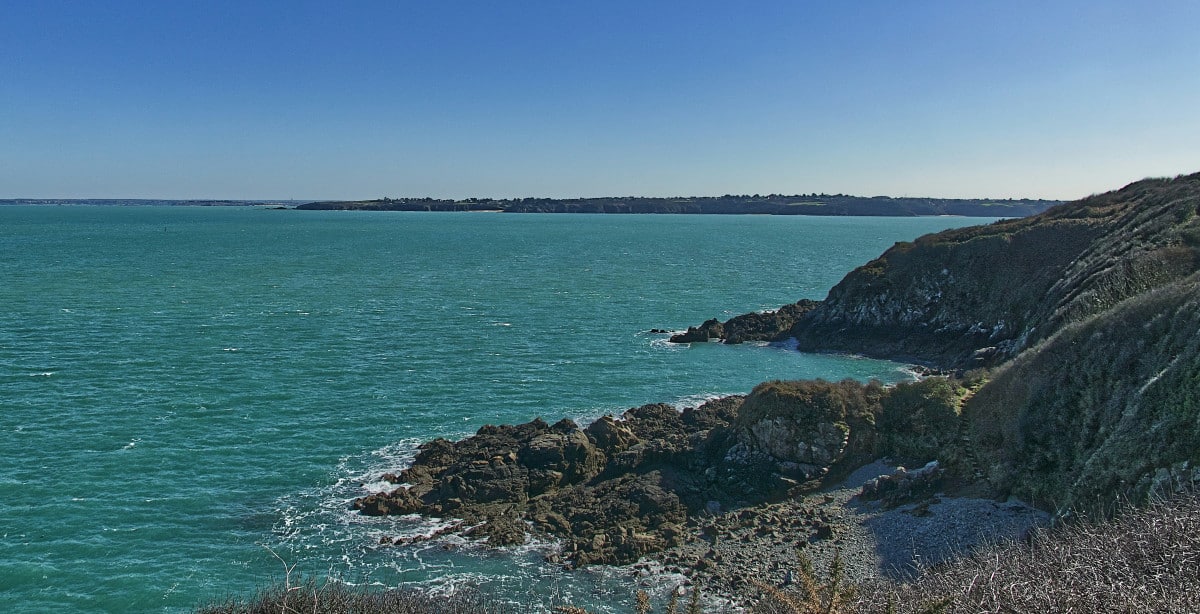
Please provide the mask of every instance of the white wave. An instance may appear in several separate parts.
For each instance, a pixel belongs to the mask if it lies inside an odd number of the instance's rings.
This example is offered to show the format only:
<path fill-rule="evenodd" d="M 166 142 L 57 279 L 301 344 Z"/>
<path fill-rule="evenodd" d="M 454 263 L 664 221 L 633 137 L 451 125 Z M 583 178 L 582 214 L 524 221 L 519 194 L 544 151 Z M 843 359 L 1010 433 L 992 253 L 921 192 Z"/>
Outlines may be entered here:
<path fill-rule="evenodd" d="M 707 392 L 688 395 L 679 398 L 669 403 L 677 409 L 681 411 L 687 408 L 696 408 L 708 402 L 728 396 L 735 393 L 725 393 Z"/>
<path fill-rule="evenodd" d="M 769 342 L 769 346 L 791 351 L 798 351 L 798 340 L 793 337 L 781 341 L 773 342 Z"/>
<path fill-rule="evenodd" d="M 47 371 L 49 372 L 45 372 L 35 373 L 29 374 L 30 377 L 51 377 L 56 373 L 52 371 Z"/>
<path fill-rule="evenodd" d="M 668 338 L 658 338 L 650 340 L 649 346 L 655 349 L 674 351 L 681 351 L 687 349 L 688 344 L 681 344 L 670 342 Z"/>
<path fill-rule="evenodd" d="M 374 481 L 363 483 L 362 487 L 364 491 L 369 494 L 373 494 L 388 493 L 405 486 L 410 486 L 407 484 L 396 484 L 386 480 L 378 479 Z"/>
<path fill-rule="evenodd" d="M 403 440 L 364 454 L 345 457 L 338 464 L 330 483 L 280 498 L 276 503 L 277 520 L 268 546 L 288 560 L 304 560 L 311 569 L 327 568 L 328 577 L 386 587 L 405 586 L 447 595 L 468 587 L 483 587 L 527 611 L 550 612 L 553 604 L 563 598 L 588 603 L 590 610 L 606 614 L 625 610 L 616 603 L 628 599 L 628 578 L 601 572 L 598 567 L 569 573 L 549 561 L 562 550 L 558 540 L 530 537 L 524 544 L 501 549 L 490 548 L 482 541 L 463 537 L 461 533 L 469 528 L 456 519 L 428 518 L 416 515 L 374 517 L 362 515 L 350 509 L 350 501 L 382 487 L 379 475 L 398 472 L 412 464 L 420 439 Z M 601 594 L 615 598 L 611 605 Z"/>

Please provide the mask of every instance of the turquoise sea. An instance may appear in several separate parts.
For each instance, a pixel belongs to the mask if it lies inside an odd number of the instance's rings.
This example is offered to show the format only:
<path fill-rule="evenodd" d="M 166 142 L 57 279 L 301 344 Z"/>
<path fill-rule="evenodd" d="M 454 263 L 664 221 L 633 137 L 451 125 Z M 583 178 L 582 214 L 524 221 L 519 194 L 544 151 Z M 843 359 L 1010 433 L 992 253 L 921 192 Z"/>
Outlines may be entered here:
<path fill-rule="evenodd" d="M 347 511 L 348 501 L 376 488 L 379 473 L 401 469 L 422 439 L 466 436 L 485 424 L 569 417 L 581 422 L 648 402 L 694 405 L 707 396 L 748 391 L 755 383 L 771 378 L 908 378 L 902 365 L 850 357 L 816 356 L 763 344 L 675 346 L 647 330 L 678 327 L 824 295 L 844 274 L 894 243 L 944 228 L 989 222 L 981 219 L 466 214 L 275 211 L 249 207 L 5 206 L 0 218 L 0 612 L 185 612 L 204 602 L 249 592 L 285 575 L 283 561 L 306 575 L 385 585 L 418 585 L 442 590 L 473 583 L 536 607 L 560 596 L 622 612 L 630 586 L 605 569 L 567 573 L 539 562 L 544 544 L 492 553 L 452 539 L 410 547 L 379 547 L 379 537 L 429 532 L 436 524 L 413 518 L 364 518 Z"/>

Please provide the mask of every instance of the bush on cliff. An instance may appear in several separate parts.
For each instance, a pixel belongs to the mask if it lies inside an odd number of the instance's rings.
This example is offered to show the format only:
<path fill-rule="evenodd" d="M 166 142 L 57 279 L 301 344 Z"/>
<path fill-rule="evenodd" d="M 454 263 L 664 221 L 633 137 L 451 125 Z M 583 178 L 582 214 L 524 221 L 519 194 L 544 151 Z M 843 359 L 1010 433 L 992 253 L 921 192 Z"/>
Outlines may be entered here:
<path fill-rule="evenodd" d="M 967 390 L 957 381 L 943 377 L 931 377 L 917 382 L 899 384 L 888 390 L 881 400 L 881 409 L 877 424 L 879 435 L 879 453 L 909 463 L 920 465 L 935 459 L 945 460 L 945 454 L 956 442 L 959 430 L 960 403 Z"/>

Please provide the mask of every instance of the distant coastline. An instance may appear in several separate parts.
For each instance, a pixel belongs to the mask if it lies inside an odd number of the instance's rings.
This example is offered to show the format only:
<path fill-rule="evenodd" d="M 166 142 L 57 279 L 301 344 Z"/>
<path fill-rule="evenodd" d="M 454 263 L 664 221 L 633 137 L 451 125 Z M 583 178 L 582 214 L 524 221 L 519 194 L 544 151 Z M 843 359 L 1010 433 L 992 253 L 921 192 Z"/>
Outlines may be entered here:
<path fill-rule="evenodd" d="M 546 198 L 496 199 L 472 198 L 460 200 L 424 198 L 386 198 L 370 200 L 324 201 L 290 200 L 37 199 L 28 198 L 0 199 L 0 207 L 8 205 L 157 206 L 250 206 L 282 209 L 315 210 L 536 213 L 675 214 L 764 215 L 857 216 L 945 216 L 984 217 L 1025 217 L 1039 213 L 1063 201 L 1035 199 L 950 199 L 907 197 L 867 197 L 838 194 L 772 195 L 730 195 L 715 197 L 608 197 L 564 199 Z"/>
<path fill-rule="evenodd" d="M 163 199 L 53 199 L 16 198 L 12 199 L 0 199 L 0 206 L 11 205 L 62 206 L 222 206 L 250 206 L 284 208 L 292 208 L 301 203 L 306 203 L 310 201 L 262 200 L 245 200 Z"/>
<path fill-rule="evenodd" d="M 386 198 L 373 200 L 308 202 L 295 208 L 305 210 L 428 211 L 487 211 L 513 213 L 674 214 L 859 216 L 923 216 L 946 215 L 977 217 L 1026 217 L 1048 209 L 1062 201 L 1034 199 L 951 199 L 877 196 L 867 197 L 838 194 L 774 195 L 729 195 L 714 197 L 606 197 L 563 199 L 545 198 L 502 199 L 474 198 L 460 200 L 421 198 Z"/>

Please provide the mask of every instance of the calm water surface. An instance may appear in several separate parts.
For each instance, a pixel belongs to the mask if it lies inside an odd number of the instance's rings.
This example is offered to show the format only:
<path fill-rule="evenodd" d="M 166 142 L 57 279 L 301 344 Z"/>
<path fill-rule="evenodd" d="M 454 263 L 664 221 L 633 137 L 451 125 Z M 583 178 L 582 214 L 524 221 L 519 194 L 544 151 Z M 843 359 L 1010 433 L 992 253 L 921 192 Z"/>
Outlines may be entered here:
<path fill-rule="evenodd" d="M 539 545 L 499 554 L 452 542 L 397 549 L 377 546 L 380 537 L 429 532 L 432 524 L 412 518 L 362 518 L 346 511 L 349 500 L 372 490 L 378 473 L 402 469 L 421 439 L 467 436 L 483 424 L 569 417 L 582 422 L 650 401 L 694 405 L 707 396 L 748 391 L 758 381 L 775 378 L 907 378 L 900 364 L 844 357 L 814 356 L 772 346 L 673 345 L 647 332 L 823 296 L 844 274 L 894 243 L 945 228 L 989 221 L 958 218 L 868 218 L 439 214 L 270 211 L 253 208 L 0 207 L 0 612 L 184 612 L 203 602 L 252 590 L 283 574 L 278 556 L 306 574 L 387 585 L 410 584 L 444 589 L 475 582 L 524 603 L 548 603 L 556 594 L 621 612 L 629 589 L 604 569 L 566 574 L 539 563 Z"/>

